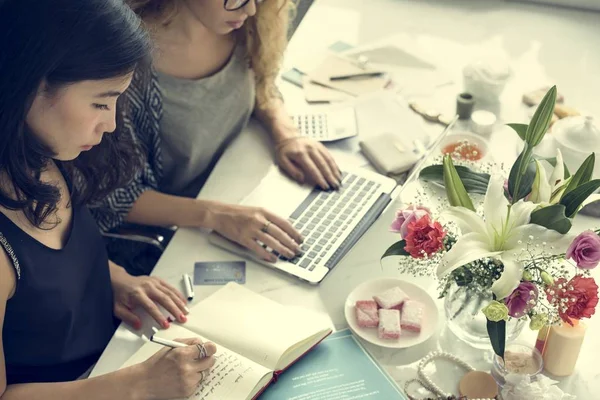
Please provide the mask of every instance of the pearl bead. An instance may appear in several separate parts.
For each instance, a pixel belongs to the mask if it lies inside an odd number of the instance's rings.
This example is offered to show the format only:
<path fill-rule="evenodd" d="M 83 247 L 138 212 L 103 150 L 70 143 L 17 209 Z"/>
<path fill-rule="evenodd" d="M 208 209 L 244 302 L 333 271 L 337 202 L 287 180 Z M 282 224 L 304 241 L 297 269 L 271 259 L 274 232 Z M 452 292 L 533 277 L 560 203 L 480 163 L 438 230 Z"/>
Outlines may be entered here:
<path fill-rule="evenodd" d="M 421 384 L 426 389 L 439 396 L 448 398 L 453 395 L 450 393 L 446 393 L 437 385 L 430 378 L 424 371 L 424 369 L 428 363 L 438 358 L 444 358 L 457 364 L 468 372 L 476 370 L 467 363 L 456 356 L 450 353 L 439 351 L 433 351 L 426 356 L 419 362 L 417 371 L 418 379 L 414 379 L 405 383 L 405 390 L 413 382 Z M 474 400 L 495 400 L 493 399 L 471 399 Z M 419 400 L 411 396 L 410 395 L 410 399 Z"/>

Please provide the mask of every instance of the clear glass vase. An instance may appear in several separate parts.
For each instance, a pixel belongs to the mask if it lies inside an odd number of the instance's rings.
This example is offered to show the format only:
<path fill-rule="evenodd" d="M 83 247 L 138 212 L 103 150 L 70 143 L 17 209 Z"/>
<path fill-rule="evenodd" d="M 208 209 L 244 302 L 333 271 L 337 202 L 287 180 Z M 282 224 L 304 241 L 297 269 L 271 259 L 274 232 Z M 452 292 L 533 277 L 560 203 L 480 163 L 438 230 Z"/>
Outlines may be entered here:
<path fill-rule="evenodd" d="M 454 282 L 447 292 L 445 298 L 445 311 L 447 323 L 449 328 L 457 337 L 475 348 L 486 349 L 492 348 L 487 331 L 487 322 L 486 318 L 481 311 L 492 299 L 492 294 L 490 290 L 482 290 L 481 288 L 469 286 L 459 286 Z M 525 325 L 526 321 L 522 319 L 509 318 L 506 325 L 506 343 L 513 341 L 518 337 Z"/>

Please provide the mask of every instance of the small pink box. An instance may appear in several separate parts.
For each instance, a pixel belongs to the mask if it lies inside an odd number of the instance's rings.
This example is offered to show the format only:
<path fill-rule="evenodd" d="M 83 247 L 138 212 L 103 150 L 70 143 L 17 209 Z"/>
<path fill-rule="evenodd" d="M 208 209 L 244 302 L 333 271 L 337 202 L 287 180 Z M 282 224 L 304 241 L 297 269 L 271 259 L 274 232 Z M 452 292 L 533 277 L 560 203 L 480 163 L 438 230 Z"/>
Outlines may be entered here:
<path fill-rule="evenodd" d="M 400 338 L 401 331 L 400 320 L 400 314 L 399 310 L 393 309 L 394 310 L 386 309 L 379 309 L 379 318 L 378 337 L 381 339 L 396 339 Z"/>
<path fill-rule="evenodd" d="M 379 325 L 379 321 L 378 308 L 376 302 L 372 300 L 361 300 L 356 302 L 355 308 L 357 321 L 359 326 L 368 328 L 376 327 Z"/>
<path fill-rule="evenodd" d="M 373 297 L 379 306 L 384 309 L 393 309 L 402 310 L 403 305 L 405 301 L 409 300 L 409 296 L 403 291 L 398 287 L 393 288 L 389 289 L 380 294 Z"/>
<path fill-rule="evenodd" d="M 423 304 L 417 301 L 409 300 L 404 303 L 400 322 L 401 328 L 405 330 L 419 333 L 421 330 L 423 316 L 424 312 L 424 308 Z"/>

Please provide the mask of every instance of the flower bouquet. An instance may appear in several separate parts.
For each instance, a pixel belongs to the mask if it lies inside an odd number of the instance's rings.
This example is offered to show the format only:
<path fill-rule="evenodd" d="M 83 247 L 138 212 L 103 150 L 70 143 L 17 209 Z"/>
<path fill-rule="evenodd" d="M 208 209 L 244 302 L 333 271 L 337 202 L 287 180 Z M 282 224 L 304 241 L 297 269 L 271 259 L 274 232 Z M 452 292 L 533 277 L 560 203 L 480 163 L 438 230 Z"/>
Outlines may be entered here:
<path fill-rule="evenodd" d="M 480 309 L 487 319 L 487 332 L 495 353 L 504 358 L 506 335 L 506 322 L 509 318 L 529 320 L 531 328 L 537 330 L 546 325 L 563 322 L 573 324 L 572 320 L 592 317 L 598 302 L 598 287 L 588 272 L 600 263 L 600 231 L 585 231 L 575 237 L 570 233 L 573 218 L 583 206 L 600 198 L 593 193 L 600 187 L 600 180 L 591 179 L 595 161 L 593 152 L 572 176 L 566 168 L 559 150 L 555 159 L 538 159 L 533 154 L 533 149 L 540 143 L 549 127 L 556 99 L 556 87 L 552 87 L 538 107 L 529 125 L 509 124 L 525 142 L 523 150 L 511 168 L 509 175 L 480 173 L 464 166 L 455 166 L 451 155 L 445 155 L 442 164 L 425 168 L 420 174 L 421 180 L 434 181 L 444 186 L 449 204 L 436 219 L 426 204 L 408 206 L 398 211 L 391 229 L 400 234 L 401 240 L 389 247 L 382 257 L 402 256 L 400 267 L 422 275 L 434 269 L 440 282 L 440 297 L 444 297 L 452 285 L 469 286 L 490 294 L 489 299 Z M 482 204 L 476 208 L 469 194 L 485 194 Z M 553 169 L 548 177 L 543 163 L 549 163 Z"/>

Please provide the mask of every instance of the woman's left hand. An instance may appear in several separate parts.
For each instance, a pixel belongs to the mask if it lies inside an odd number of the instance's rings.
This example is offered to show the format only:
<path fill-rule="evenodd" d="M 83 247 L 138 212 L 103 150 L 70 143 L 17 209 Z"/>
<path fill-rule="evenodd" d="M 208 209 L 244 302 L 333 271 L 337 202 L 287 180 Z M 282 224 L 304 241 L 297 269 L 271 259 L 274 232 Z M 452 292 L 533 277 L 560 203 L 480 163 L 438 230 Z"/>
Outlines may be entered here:
<path fill-rule="evenodd" d="M 310 182 L 319 185 L 322 189 L 327 190 L 331 188 L 339 189 L 341 181 L 341 173 L 337 164 L 330 153 L 320 142 L 304 137 L 294 137 L 281 140 L 276 146 L 276 158 L 279 166 L 294 179 L 300 183 Z"/>
<path fill-rule="evenodd" d="M 115 273 L 111 270 L 111 279 L 113 284 L 114 300 L 114 312 L 115 316 L 130 325 L 136 329 L 141 329 L 142 323 L 140 319 L 133 311 L 136 307 L 141 307 L 160 324 L 161 327 L 168 328 L 170 324 L 168 320 L 159 309 L 158 305 L 162 306 L 165 310 L 175 317 L 178 321 L 183 323 L 187 321 L 186 315 L 189 311 L 186 306 L 186 302 L 182 294 L 175 288 L 161 279 L 156 277 L 143 276 L 135 277 L 128 274 L 124 269 L 117 267 L 122 270 Z"/>

